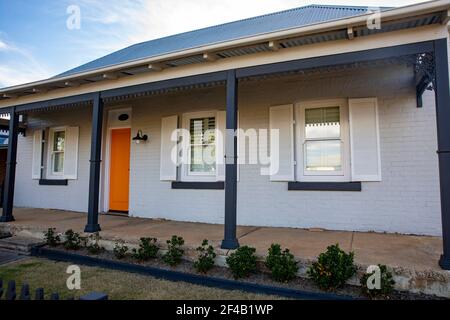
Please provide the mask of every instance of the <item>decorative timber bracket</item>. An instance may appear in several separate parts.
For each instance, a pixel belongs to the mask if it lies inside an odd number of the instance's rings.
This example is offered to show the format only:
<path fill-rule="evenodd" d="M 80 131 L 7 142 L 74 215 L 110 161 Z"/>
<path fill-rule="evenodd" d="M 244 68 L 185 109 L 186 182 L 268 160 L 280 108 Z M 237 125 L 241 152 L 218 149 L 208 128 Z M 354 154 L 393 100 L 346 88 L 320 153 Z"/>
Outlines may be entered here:
<path fill-rule="evenodd" d="M 422 97 L 425 90 L 432 90 L 436 87 L 435 64 L 435 59 L 433 53 L 425 53 L 416 55 L 414 66 L 415 79 L 416 83 L 416 95 L 417 107 L 420 108 L 423 106 L 423 102 Z"/>

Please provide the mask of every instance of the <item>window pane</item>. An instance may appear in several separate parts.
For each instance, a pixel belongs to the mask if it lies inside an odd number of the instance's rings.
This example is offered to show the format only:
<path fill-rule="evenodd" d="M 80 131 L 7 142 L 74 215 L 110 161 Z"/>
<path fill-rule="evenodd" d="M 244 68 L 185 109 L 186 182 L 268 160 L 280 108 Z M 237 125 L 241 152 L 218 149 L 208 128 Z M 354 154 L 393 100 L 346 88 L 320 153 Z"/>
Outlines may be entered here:
<path fill-rule="evenodd" d="M 191 145 L 190 150 L 191 152 L 190 173 L 197 173 L 214 174 L 216 165 L 215 146 L 215 117 L 207 117 L 205 118 L 190 119 L 190 123 Z"/>
<path fill-rule="evenodd" d="M 214 143 L 215 139 L 215 135 L 214 131 L 215 127 L 215 117 L 207 117 L 209 118 L 191 119 L 190 122 L 190 126 L 191 144 L 203 144 Z"/>
<path fill-rule="evenodd" d="M 307 171 L 342 171 L 341 146 L 341 142 L 338 140 L 330 140 L 328 141 L 309 141 L 305 143 L 306 166 Z"/>
<path fill-rule="evenodd" d="M 305 135 L 306 139 L 331 138 L 340 138 L 340 107 L 327 107 L 325 108 L 319 108 L 305 109 Z"/>
<path fill-rule="evenodd" d="M 64 153 L 62 152 L 58 152 L 53 154 L 53 172 L 58 173 L 62 173 L 63 171 L 64 157 Z"/>
<path fill-rule="evenodd" d="M 54 137 L 53 150 L 56 151 L 64 151 L 65 143 L 65 132 L 63 131 L 59 131 L 54 133 Z"/>
<path fill-rule="evenodd" d="M 212 174 L 215 172 L 216 164 L 215 145 L 206 145 L 200 146 L 191 146 L 191 157 L 190 172 L 203 173 L 208 173 Z"/>

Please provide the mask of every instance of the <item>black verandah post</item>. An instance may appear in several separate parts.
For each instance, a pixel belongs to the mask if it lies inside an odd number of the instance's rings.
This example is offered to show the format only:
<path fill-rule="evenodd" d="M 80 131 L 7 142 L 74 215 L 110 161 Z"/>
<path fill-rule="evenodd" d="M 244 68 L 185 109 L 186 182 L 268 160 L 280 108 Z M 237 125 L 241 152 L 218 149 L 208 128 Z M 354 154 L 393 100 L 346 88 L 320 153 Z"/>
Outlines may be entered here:
<path fill-rule="evenodd" d="M 17 156 L 18 127 L 19 120 L 19 116 L 16 112 L 15 108 L 13 106 L 10 110 L 9 130 L 8 147 L 7 153 L 6 174 L 4 187 L 3 210 L 2 215 L 0 218 L 0 222 L 5 222 L 14 221 L 13 212 L 14 189 L 15 185 L 16 160 Z"/>
<path fill-rule="evenodd" d="M 101 230 L 99 223 L 98 225 L 99 201 L 100 171 L 101 167 L 101 147 L 102 133 L 103 111 L 103 101 L 99 93 L 96 93 L 93 100 L 92 115 L 91 149 L 90 164 L 89 196 L 88 209 L 88 220 L 85 228 L 85 232 L 93 233 Z"/>
<path fill-rule="evenodd" d="M 441 267 L 446 270 L 450 270 L 450 89 L 447 44 L 447 39 L 434 40 L 435 66 L 435 74 L 436 78 L 435 85 L 437 132 L 440 181 L 441 214 L 442 222 L 443 248 L 443 253 L 440 259 L 439 263 Z"/>
<path fill-rule="evenodd" d="M 238 84 L 235 70 L 230 70 L 227 75 L 226 94 L 226 128 L 225 169 L 225 214 L 224 237 L 221 247 L 225 249 L 236 249 L 239 245 L 236 235 L 237 221 L 237 141 L 237 137 L 235 133 L 237 129 L 238 92 Z"/>

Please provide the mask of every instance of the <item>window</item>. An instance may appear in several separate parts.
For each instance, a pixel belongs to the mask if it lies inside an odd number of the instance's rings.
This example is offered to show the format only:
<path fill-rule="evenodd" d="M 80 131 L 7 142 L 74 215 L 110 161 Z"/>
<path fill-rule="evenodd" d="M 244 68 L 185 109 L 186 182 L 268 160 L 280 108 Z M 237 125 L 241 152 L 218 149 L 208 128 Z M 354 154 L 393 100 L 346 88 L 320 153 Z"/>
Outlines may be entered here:
<path fill-rule="evenodd" d="M 52 145 L 51 162 L 51 166 L 52 174 L 57 175 L 62 175 L 64 167 L 64 158 L 65 146 L 66 134 L 65 130 L 60 130 L 56 131 L 53 131 L 52 136 Z"/>
<path fill-rule="evenodd" d="M 78 171 L 78 153 L 79 127 L 75 126 L 59 126 L 61 127 L 43 128 L 35 128 L 33 135 L 32 177 L 35 180 L 76 180 Z"/>
<path fill-rule="evenodd" d="M 186 157 L 182 166 L 182 171 L 181 180 L 186 181 L 217 181 L 217 143 L 216 130 L 218 127 L 218 120 L 216 111 L 202 112 L 188 113 L 183 115 L 183 127 L 189 135 L 185 137 L 186 141 L 182 144 Z"/>
<path fill-rule="evenodd" d="M 196 118 L 190 119 L 190 129 L 189 127 L 190 138 L 189 153 L 190 151 L 189 161 L 190 159 L 189 168 L 189 174 L 196 174 L 215 175 L 216 164 L 215 149 L 215 117 L 206 117 L 204 118 Z"/>
<path fill-rule="evenodd" d="M 297 172 L 298 180 L 305 181 L 342 181 L 349 180 L 348 115 L 348 107 L 346 101 L 342 100 L 328 100 L 301 104 L 297 106 L 297 117 L 298 121 L 297 132 Z"/>
<path fill-rule="evenodd" d="M 341 142 L 340 117 L 340 106 L 334 107 L 312 108 L 305 109 L 305 169 L 307 173 L 318 172 L 338 172 L 342 171 Z"/>

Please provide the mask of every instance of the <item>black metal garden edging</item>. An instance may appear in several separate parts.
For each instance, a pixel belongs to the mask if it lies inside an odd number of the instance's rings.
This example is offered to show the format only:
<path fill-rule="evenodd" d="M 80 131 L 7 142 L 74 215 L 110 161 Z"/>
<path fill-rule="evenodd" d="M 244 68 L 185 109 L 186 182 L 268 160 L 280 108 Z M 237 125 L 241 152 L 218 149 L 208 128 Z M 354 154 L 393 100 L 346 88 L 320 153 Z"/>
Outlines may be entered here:
<path fill-rule="evenodd" d="M 19 300 L 45 300 L 44 288 L 37 288 L 35 291 L 34 299 L 32 299 L 32 296 L 29 284 L 23 282 L 20 290 L 20 294 L 17 293 L 16 286 L 16 281 L 11 279 L 8 283 L 6 290 L 3 287 L 3 282 L 0 277 L 0 299 L 3 298 L 4 293 L 4 299 L 10 301 Z M 108 300 L 108 296 L 104 293 L 98 292 L 91 292 L 78 298 L 79 300 L 83 300 L 87 301 L 92 300 Z M 56 292 L 53 292 L 50 297 L 50 300 L 60 300 L 60 294 Z M 66 300 L 75 300 L 75 297 L 70 297 Z"/>
<path fill-rule="evenodd" d="M 73 253 L 36 246 L 31 249 L 31 256 L 47 258 L 51 260 L 76 263 L 84 265 L 93 266 L 128 272 L 137 273 L 167 280 L 174 281 L 181 281 L 199 285 L 230 290 L 240 290 L 248 292 L 270 295 L 275 295 L 292 298 L 307 300 L 349 300 L 356 299 L 350 296 L 325 293 L 311 292 L 287 288 L 259 284 L 205 276 L 163 269 L 152 267 L 104 259 Z"/>

